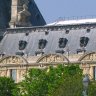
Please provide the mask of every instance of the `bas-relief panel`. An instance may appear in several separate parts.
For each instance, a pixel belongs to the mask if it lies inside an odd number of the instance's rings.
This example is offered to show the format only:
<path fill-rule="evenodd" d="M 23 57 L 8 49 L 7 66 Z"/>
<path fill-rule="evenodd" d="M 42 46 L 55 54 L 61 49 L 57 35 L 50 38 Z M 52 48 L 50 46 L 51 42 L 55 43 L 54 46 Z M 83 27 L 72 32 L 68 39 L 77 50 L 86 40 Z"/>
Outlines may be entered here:
<path fill-rule="evenodd" d="M 23 69 L 19 70 L 18 71 L 19 79 L 21 82 L 24 78 L 24 75 L 26 75 L 26 70 L 21 70 Z"/>
<path fill-rule="evenodd" d="M 21 58 L 13 56 L 12 57 L 8 57 L 0 61 L 0 64 L 23 64 L 24 62 Z"/>
<path fill-rule="evenodd" d="M 62 62 L 66 61 L 64 58 L 58 55 L 48 55 L 50 56 L 46 56 L 42 58 L 40 58 L 42 59 L 37 62 L 39 63 L 45 63 L 58 62 Z"/>
<path fill-rule="evenodd" d="M 96 61 L 96 54 L 90 54 L 86 56 L 80 61 Z"/>
<path fill-rule="evenodd" d="M 23 69 L 19 70 L 19 74 L 22 76 L 26 74 L 26 70 L 21 70 Z"/>
<path fill-rule="evenodd" d="M 0 70 L 0 76 L 7 76 L 7 70 Z"/>

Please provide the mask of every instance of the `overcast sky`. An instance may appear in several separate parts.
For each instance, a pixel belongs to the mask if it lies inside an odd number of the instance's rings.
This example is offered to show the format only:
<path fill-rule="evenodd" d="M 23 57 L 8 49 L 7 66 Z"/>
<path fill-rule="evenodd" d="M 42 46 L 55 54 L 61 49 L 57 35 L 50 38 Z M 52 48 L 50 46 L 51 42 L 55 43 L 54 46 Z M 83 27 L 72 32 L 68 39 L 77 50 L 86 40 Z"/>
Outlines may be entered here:
<path fill-rule="evenodd" d="M 41 12 L 47 23 L 49 23 L 53 22 L 57 20 L 61 17 L 70 17 L 70 18 L 75 16 L 78 17 L 84 16 L 82 17 L 88 16 L 86 17 L 91 16 L 95 16 L 96 18 L 96 0 L 35 0 L 35 1 Z"/>

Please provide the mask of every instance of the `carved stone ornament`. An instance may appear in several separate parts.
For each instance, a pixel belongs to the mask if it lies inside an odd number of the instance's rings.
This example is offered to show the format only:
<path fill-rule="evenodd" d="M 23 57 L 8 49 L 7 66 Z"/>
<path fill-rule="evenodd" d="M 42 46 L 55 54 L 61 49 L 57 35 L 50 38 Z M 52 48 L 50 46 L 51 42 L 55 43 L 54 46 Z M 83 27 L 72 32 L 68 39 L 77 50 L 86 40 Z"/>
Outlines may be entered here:
<path fill-rule="evenodd" d="M 83 57 L 78 60 L 80 61 L 96 61 L 96 53 L 95 52 L 91 52 L 93 53 L 90 53 L 86 55 L 86 54 L 83 56 L 81 56 Z"/>
<path fill-rule="evenodd" d="M 1 60 L 0 59 L 0 64 L 25 64 L 26 62 L 21 58 L 13 56 L 10 56 L 5 58 Z"/>
<path fill-rule="evenodd" d="M 67 58 L 63 56 L 54 54 L 49 54 L 51 55 L 47 55 L 43 57 L 39 58 L 39 60 L 37 60 L 37 63 L 45 63 L 58 62 L 68 62 Z"/>
<path fill-rule="evenodd" d="M 6 70 L 2 70 L 1 72 L 0 70 L 0 76 L 6 76 L 7 74 Z"/>

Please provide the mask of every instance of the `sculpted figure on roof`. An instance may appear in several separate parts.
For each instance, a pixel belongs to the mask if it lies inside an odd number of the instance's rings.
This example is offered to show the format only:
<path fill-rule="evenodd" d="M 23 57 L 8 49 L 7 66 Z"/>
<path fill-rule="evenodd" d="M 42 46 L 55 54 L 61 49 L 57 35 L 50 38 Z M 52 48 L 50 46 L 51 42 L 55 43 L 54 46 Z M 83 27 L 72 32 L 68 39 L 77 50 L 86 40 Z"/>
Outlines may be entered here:
<path fill-rule="evenodd" d="M 23 4 L 23 10 L 19 12 L 17 18 L 18 18 L 18 22 L 17 25 L 23 27 L 31 26 L 30 20 L 29 19 L 31 15 L 31 14 L 28 10 L 27 4 Z"/>

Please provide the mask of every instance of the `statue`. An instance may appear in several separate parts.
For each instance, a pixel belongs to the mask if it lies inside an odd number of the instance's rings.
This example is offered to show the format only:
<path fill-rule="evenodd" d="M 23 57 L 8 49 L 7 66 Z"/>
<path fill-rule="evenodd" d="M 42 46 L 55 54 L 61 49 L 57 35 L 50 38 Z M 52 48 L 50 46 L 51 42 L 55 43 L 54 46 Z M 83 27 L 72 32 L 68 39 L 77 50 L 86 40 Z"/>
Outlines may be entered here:
<path fill-rule="evenodd" d="M 15 24 L 21 27 L 26 27 L 31 26 L 31 24 L 29 18 L 31 15 L 31 14 L 28 10 L 28 8 L 26 4 L 23 4 L 23 10 L 18 13 L 17 20 L 17 24 Z"/>

